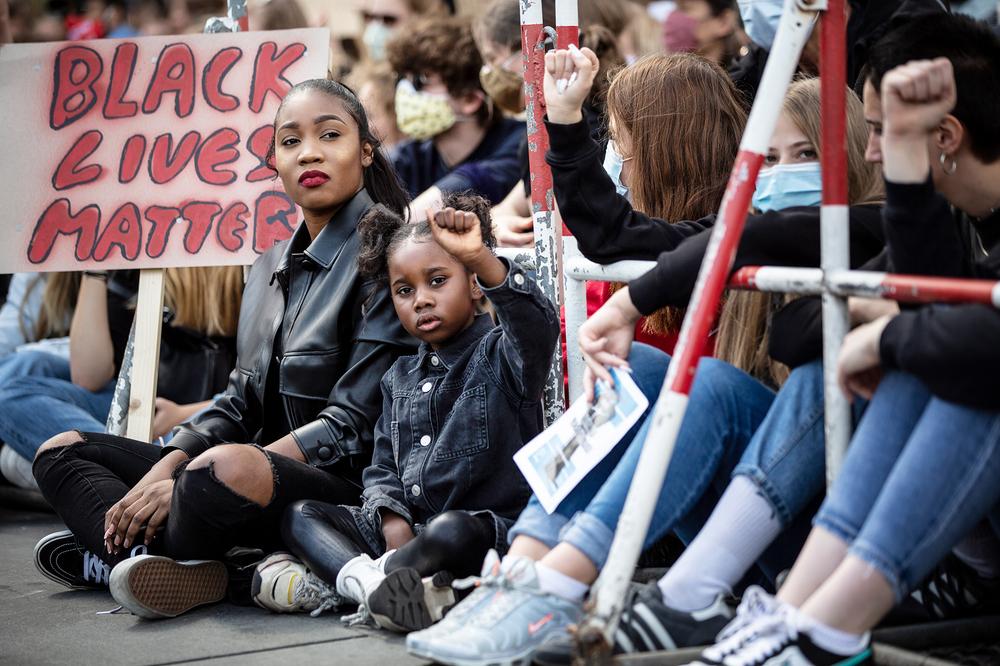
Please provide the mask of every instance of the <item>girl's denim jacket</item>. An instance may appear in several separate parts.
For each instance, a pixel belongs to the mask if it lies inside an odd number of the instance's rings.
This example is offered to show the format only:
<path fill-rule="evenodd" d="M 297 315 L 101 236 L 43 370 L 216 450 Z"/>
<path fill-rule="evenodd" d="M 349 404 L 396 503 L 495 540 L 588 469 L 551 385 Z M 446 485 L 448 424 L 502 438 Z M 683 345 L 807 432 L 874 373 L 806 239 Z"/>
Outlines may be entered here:
<path fill-rule="evenodd" d="M 472 325 L 436 352 L 424 342 L 416 355 L 400 357 L 382 378 L 383 411 L 375 429 L 375 449 L 372 463 L 363 474 L 364 489 L 359 528 L 377 543 L 382 541 L 380 509 L 384 507 L 405 518 L 415 529 L 446 510 L 489 511 L 495 519 L 498 547 L 506 548 L 506 530 L 526 504 L 531 492 L 511 456 L 544 428 L 541 398 L 553 351 L 561 333 L 558 312 L 520 265 L 508 264 L 508 274 L 502 285 L 482 289 L 495 308 L 501 325 L 494 326 L 488 314 L 477 315 Z"/>

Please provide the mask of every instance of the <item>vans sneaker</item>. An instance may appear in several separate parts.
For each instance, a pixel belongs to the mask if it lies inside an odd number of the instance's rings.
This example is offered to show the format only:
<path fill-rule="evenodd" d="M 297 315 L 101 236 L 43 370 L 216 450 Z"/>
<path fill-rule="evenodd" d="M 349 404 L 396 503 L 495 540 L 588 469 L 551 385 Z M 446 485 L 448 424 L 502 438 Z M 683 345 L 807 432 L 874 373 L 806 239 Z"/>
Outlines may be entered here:
<path fill-rule="evenodd" d="M 103 589 L 108 587 L 111 568 L 99 557 L 83 547 L 69 529 L 46 535 L 35 545 L 33 557 L 36 568 L 49 579 L 71 589 Z M 145 554 L 147 549 L 143 543 L 130 549 L 130 556 Z"/>
<path fill-rule="evenodd" d="M 167 557 L 152 555 L 140 555 L 121 562 L 111 570 L 110 587 L 113 598 L 126 609 L 139 616 L 148 619 L 157 619 L 174 617 L 201 605 L 216 603 L 225 597 L 228 575 L 223 562 L 206 560 L 176 561 Z"/>

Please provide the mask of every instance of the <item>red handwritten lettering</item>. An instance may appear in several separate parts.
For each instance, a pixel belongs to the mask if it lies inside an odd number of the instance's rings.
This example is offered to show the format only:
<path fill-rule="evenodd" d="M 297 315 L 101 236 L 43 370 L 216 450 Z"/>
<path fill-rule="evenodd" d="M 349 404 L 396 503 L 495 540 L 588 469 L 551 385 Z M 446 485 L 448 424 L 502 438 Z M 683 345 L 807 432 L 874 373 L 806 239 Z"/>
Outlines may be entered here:
<path fill-rule="evenodd" d="M 131 82 L 136 64 L 138 48 L 134 42 L 124 42 L 117 47 L 113 59 L 110 74 L 110 80 L 103 109 L 103 114 L 106 119 L 125 118 L 136 116 L 138 108 L 138 103 L 124 100 L 124 96 Z"/>
<path fill-rule="evenodd" d="M 287 238 L 292 234 L 297 221 L 297 208 L 284 192 L 268 191 L 258 197 L 255 207 L 253 248 L 258 253 L 263 253 L 270 249 L 278 242 Z"/>
<path fill-rule="evenodd" d="M 228 47 L 215 54 L 204 69 L 202 81 L 203 96 L 208 104 L 213 108 L 221 112 L 233 111 L 239 107 L 239 101 L 237 97 L 223 92 L 221 86 L 223 80 L 230 70 L 242 57 L 242 50 L 237 47 Z"/>
<path fill-rule="evenodd" d="M 144 113 L 149 114 L 154 113 L 159 107 L 165 94 L 171 93 L 175 95 L 175 114 L 182 118 L 190 115 L 194 108 L 195 88 L 195 65 L 193 52 L 187 44 L 175 43 L 165 47 L 158 58 L 156 67 L 145 96 L 142 108 Z"/>
<path fill-rule="evenodd" d="M 243 202 L 237 202 L 227 208 L 216 226 L 216 232 L 219 243 L 223 248 L 231 252 L 238 252 L 244 245 L 245 230 L 249 227 L 244 218 L 249 214 L 249 209 Z"/>
<path fill-rule="evenodd" d="M 99 164 L 89 164 L 81 167 L 82 162 L 89 157 L 100 145 L 103 139 L 101 132 L 97 130 L 91 130 L 86 132 L 76 141 L 60 163 L 52 178 L 53 188 L 59 191 L 95 181 L 101 176 L 103 169 Z"/>
<path fill-rule="evenodd" d="M 102 61 L 97 52 L 89 48 L 75 45 L 61 49 L 56 56 L 54 67 L 54 84 L 49 123 L 52 129 L 58 130 L 75 122 L 86 115 L 97 102 L 97 95 L 95 84 L 100 77 L 103 69 Z"/>
<path fill-rule="evenodd" d="M 306 50 L 304 45 L 300 43 L 294 43 L 289 45 L 278 54 L 275 42 L 266 42 L 261 45 L 255 58 L 253 75 L 250 90 L 249 107 L 255 114 L 260 112 L 269 93 L 275 94 L 280 101 L 293 86 L 284 76 L 284 71 L 302 57 Z"/>
<path fill-rule="evenodd" d="M 100 212 L 96 205 L 86 206 L 75 215 L 71 212 L 69 199 L 61 198 L 49 205 L 38 220 L 32 234 L 27 253 L 29 261 L 34 264 L 44 263 L 48 259 L 57 239 L 61 235 L 76 235 L 75 256 L 78 261 L 88 260 L 93 252 L 100 220 Z"/>
<path fill-rule="evenodd" d="M 112 216 L 99 239 L 93 255 L 96 261 L 105 261 L 111 253 L 112 248 L 118 248 L 123 258 L 133 262 L 138 258 L 141 246 L 142 234 L 138 208 L 133 203 L 125 203 Z"/>
<path fill-rule="evenodd" d="M 235 147 L 239 142 L 240 138 L 238 133 L 230 128 L 221 128 L 205 139 L 198 148 L 195 159 L 196 172 L 200 180 L 206 184 L 222 186 L 233 183 L 237 177 L 236 172 L 231 169 L 220 169 L 224 165 L 234 163 L 239 157 L 239 152 Z"/>
<path fill-rule="evenodd" d="M 174 151 L 173 146 L 173 138 L 171 134 L 164 134 L 157 137 L 154 141 L 149 156 L 149 172 L 151 180 L 158 184 L 163 184 L 171 181 L 185 168 L 193 156 L 200 141 L 200 134 L 196 131 L 190 131 L 184 135 Z"/>

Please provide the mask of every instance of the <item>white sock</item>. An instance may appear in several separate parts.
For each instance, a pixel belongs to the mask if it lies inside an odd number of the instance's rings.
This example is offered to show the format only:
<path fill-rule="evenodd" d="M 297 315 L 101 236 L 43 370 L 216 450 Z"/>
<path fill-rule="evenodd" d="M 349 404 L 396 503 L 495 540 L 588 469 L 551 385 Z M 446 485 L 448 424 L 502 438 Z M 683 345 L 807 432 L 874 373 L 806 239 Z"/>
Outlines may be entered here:
<path fill-rule="evenodd" d="M 812 619 L 799 614 L 800 630 L 808 634 L 813 643 L 825 650 L 841 656 L 847 656 L 856 654 L 864 650 L 869 641 L 869 633 L 856 634 L 836 629 Z"/>
<path fill-rule="evenodd" d="M 590 586 L 539 562 L 535 562 L 535 566 L 540 588 L 545 592 L 577 603 L 582 601 Z"/>
<path fill-rule="evenodd" d="M 774 507 L 754 483 L 741 474 L 732 480 L 702 530 L 658 583 L 666 605 L 679 611 L 690 612 L 704 609 L 711 605 L 719 595 L 731 593 L 733 587 L 780 533 L 781 525 Z"/>

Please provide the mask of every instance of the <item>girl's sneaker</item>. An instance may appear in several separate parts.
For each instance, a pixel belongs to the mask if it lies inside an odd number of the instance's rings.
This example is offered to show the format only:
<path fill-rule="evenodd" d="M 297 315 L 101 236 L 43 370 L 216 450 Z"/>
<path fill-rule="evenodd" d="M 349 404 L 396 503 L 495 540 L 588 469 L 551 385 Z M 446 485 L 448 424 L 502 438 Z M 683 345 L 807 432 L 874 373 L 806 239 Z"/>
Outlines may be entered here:
<path fill-rule="evenodd" d="M 424 629 L 441 620 L 445 613 L 455 605 L 455 593 L 451 586 L 453 577 L 446 572 L 439 572 L 429 577 L 423 577 L 413 568 L 403 568 L 390 572 L 367 597 L 366 608 L 379 627 L 397 632 L 407 633 Z"/>
<path fill-rule="evenodd" d="M 158 619 L 174 617 L 201 605 L 219 602 L 225 597 L 228 575 L 223 562 L 206 560 L 176 561 L 167 557 L 152 555 L 140 555 L 121 562 L 111 570 L 110 589 L 113 597 L 122 607 L 136 615 L 148 619 Z"/>
<path fill-rule="evenodd" d="M 304 564 L 290 553 L 284 552 L 277 552 L 265 558 L 255 569 L 251 586 L 251 595 L 255 604 L 271 611 L 281 613 L 309 612 L 315 617 L 327 610 L 341 606 L 347 602 L 332 587 L 308 572 Z"/>
<path fill-rule="evenodd" d="M 539 586 L 534 562 L 525 558 L 507 556 L 501 566 L 501 576 L 492 594 L 464 618 L 461 625 L 451 624 L 452 630 L 436 632 L 430 636 L 418 631 L 407 638 L 407 649 L 414 655 L 455 666 L 485 666 L 495 664 L 529 664 L 534 651 L 547 642 L 561 637 L 571 624 L 577 623 L 582 613 L 581 604 L 543 592 Z"/>
<path fill-rule="evenodd" d="M 869 637 L 865 639 L 864 646 L 852 654 L 841 654 L 832 652 L 817 645 L 806 631 L 800 630 L 798 617 L 795 609 L 783 605 L 776 613 L 760 617 L 744 626 L 737 632 L 704 651 L 699 660 L 692 662 L 691 666 L 865 666 L 874 664 Z"/>

